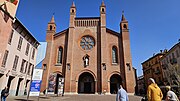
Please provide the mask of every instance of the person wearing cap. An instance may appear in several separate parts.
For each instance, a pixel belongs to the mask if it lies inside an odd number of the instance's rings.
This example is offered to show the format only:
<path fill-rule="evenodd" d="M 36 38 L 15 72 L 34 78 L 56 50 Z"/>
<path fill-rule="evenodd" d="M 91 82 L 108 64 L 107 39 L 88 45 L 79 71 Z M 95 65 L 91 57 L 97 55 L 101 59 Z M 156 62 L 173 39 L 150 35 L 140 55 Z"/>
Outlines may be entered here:
<path fill-rule="evenodd" d="M 176 94 L 172 91 L 171 92 L 171 87 L 170 86 L 166 86 L 167 91 L 168 91 L 166 96 L 166 100 L 164 101 L 179 101 L 179 100 Z"/>
<path fill-rule="evenodd" d="M 147 92 L 148 101 L 162 101 L 163 95 L 161 90 L 155 82 L 153 78 L 149 78 L 148 83 L 149 84 Z"/>

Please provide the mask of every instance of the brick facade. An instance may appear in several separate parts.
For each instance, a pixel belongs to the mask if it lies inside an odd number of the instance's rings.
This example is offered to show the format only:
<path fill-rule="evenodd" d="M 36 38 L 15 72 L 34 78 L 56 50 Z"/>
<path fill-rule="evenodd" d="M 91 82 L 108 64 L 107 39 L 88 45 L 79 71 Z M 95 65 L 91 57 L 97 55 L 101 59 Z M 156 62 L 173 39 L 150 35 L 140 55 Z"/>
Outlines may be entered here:
<path fill-rule="evenodd" d="M 56 34 L 56 27 L 54 15 L 48 25 L 46 36 L 47 46 L 46 56 L 43 62 L 43 66 L 47 66 L 44 72 L 42 85 L 41 92 L 48 88 L 49 82 L 48 83 L 49 77 L 52 73 L 57 74 L 57 78 L 61 77 L 65 78 L 64 85 L 64 93 L 66 94 L 71 93 L 75 94 L 80 93 L 104 93 L 108 94 L 112 93 L 116 93 L 119 84 L 122 80 L 124 88 L 126 89 L 128 93 L 134 93 L 135 81 L 134 71 L 132 67 L 132 63 L 130 49 L 130 41 L 129 36 L 128 23 L 123 14 L 122 16 L 122 20 L 120 24 L 120 29 L 121 29 L 120 33 L 114 31 L 110 29 L 106 28 L 106 7 L 104 3 L 101 4 L 100 9 L 100 17 L 76 17 L 76 8 L 74 2 L 70 9 L 70 19 L 69 28 Z M 62 56 L 62 62 L 58 64 L 58 58 Z M 62 49 L 62 55 L 58 55 L 61 53 L 58 53 L 60 46 Z M 55 79 L 57 83 L 58 79 Z"/>

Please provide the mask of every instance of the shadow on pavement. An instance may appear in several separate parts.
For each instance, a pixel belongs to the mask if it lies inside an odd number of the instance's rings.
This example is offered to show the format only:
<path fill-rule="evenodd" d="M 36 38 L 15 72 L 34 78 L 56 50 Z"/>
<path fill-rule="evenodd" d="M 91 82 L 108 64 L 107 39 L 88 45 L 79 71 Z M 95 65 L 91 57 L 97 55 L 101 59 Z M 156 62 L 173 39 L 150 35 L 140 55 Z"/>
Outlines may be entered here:
<path fill-rule="evenodd" d="M 33 101 L 35 100 L 31 100 L 23 99 L 16 99 L 14 100 L 21 101 Z"/>
<path fill-rule="evenodd" d="M 49 97 L 40 97 L 38 98 L 45 99 L 49 99 Z"/>

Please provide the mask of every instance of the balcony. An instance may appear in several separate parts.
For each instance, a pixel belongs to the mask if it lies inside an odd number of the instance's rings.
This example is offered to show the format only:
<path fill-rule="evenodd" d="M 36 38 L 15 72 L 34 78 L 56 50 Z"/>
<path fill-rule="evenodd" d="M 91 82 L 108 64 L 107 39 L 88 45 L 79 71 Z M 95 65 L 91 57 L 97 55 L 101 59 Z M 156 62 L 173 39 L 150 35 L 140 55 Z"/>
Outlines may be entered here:
<path fill-rule="evenodd" d="M 177 59 L 176 58 L 172 58 L 171 60 L 170 58 L 170 62 L 172 65 L 177 63 Z"/>

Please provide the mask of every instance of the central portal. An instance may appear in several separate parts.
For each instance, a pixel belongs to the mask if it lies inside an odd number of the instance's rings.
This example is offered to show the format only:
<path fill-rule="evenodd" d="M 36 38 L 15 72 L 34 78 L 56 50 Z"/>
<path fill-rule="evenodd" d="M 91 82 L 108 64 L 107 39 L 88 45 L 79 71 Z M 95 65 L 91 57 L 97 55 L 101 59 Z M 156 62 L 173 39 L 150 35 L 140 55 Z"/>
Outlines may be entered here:
<path fill-rule="evenodd" d="M 86 72 L 84 73 L 83 73 L 79 76 L 78 85 L 78 93 L 93 94 L 95 93 L 95 85 L 94 78 L 90 73 Z"/>
<path fill-rule="evenodd" d="M 116 74 L 115 74 L 111 76 L 110 81 L 110 93 L 113 94 L 117 94 L 119 87 L 119 86 L 122 81 L 122 79 L 120 75 Z"/>

